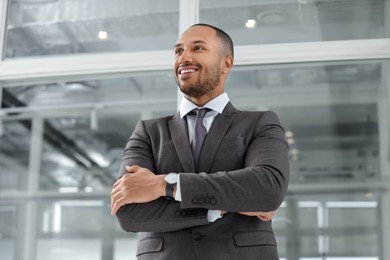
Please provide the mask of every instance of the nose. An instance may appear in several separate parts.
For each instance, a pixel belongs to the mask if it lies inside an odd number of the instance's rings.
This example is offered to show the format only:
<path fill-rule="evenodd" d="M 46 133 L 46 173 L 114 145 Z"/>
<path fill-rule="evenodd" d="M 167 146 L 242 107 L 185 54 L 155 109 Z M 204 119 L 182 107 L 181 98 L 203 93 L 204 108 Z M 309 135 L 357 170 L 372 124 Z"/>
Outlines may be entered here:
<path fill-rule="evenodd" d="M 179 57 L 178 60 L 178 64 L 184 64 L 191 63 L 192 61 L 192 56 L 190 52 L 191 51 L 185 50 L 183 50 L 183 51 Z"/>

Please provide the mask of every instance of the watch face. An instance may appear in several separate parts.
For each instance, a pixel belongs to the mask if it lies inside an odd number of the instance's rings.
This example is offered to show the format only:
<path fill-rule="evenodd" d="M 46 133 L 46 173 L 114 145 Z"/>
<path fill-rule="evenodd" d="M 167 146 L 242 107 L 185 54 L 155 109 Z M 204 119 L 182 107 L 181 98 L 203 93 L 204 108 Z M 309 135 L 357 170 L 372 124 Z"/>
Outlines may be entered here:
<path fill-rule="evenodd" d="M 165 181 L 170 184 L 174 184 L 177 183 L 177 174 L 175 173 L 170 173 L 165 177 Z"/>

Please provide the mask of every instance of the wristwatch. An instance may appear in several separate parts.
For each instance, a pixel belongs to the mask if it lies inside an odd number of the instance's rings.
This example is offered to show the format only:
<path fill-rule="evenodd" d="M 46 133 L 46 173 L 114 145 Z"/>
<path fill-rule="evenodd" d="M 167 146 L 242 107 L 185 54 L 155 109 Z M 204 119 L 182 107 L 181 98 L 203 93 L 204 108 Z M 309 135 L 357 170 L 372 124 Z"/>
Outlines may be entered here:
<path fill-rule="evenodd" d="M 165 176 L 166 190 L 166 198 L 170 200 L 174 200 L 174 198 L 173 194 L 174 188 L 177 182 L 178 174 L 176 173 L 169 173 L 169 174 Z"/>

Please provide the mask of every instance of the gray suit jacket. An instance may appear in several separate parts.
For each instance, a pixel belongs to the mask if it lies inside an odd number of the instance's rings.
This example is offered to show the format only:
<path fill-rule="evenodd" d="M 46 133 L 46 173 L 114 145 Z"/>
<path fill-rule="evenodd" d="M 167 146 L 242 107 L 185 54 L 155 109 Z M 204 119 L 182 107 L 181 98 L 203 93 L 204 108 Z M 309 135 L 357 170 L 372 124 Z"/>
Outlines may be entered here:
<path fill-rule="evenodd" d="M 283 201 L 287 190 L 289 175 L 288 146 L 285 140 L 284 132 L 275 113 L 271 112 L 245 112 L 236 110 L 229 102 L 223 112 L 216 117 L 205 139 L 200 158 L 199 174 L 194 173 L 194 166 L 185 117 L 181 119 L 178 113 L 173 116 L 139 122 L 128 141 L 124 151 L 120 171 L 120 176 L 126 173 L 125 166 L 136 164 L 149 169 L 156 174 L 166 174 L 172 172 L 181 173 L 182 202 L 170 201 L 164 198 L 142 204 L 127 204 L 118 211 L 117 217 L 122 228 L 130 232 L 140 232 L 137 255 L 139 260 L 178 259 L 222 260 L 229 259 L 278 259 L 275 239 L 270 221 L 264 222 L 255 217 L 245 216 L 234 212 L 272 211 L 277 209 Z M 207 212 L 210 208 L 229 212 L 213 223 L 207 222 Z"/>

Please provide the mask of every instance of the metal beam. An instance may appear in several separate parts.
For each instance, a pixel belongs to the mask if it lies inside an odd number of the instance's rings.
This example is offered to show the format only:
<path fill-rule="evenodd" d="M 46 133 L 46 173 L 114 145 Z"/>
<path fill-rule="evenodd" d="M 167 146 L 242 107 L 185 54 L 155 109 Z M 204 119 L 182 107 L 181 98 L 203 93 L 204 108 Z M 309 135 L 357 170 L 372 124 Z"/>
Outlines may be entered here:
<path fill-rule="evenodd" d="M 21 227 L 18 231 L 18 241 L 19 245 L 15 247 L 16 249 L 15 255 L 17 260 L 32 260 L 36 259 L 37 238 L 38 216 L 38 205 L 36 200 L 28 200 L 20 207 L 19 214 L 19 227 Z M 39 190 L 40 174 L 43 139 L 44 121 L 40 116 L 33 119 L 30 148 L 29 169 L 27 183 L 27 192 L 31 194 L 37 193 Z"/>
<path fill-rule="evenodd" d="M 4 60 L 5 52 L 6 28 L 7 12 L 8 0 L 2 0 L 4 1 L 0 1 L 0 63 Z"/>
<path fill-rule="evenodd" d="M 187 28 L 194 24 L 199 22 L 199 0 L 188 0 L 186 1 L 180 1 L 179 20 L 179 35 L 184 32 Z"/>
<path fill-rule="evenodd" d="M 390 61 L 384 61 L 382 67 L 382 85 L 380 89 L 378 105 L 379 139 L 382 141 L 379 143 L 380 153 L 380 165 L 381 179 L 388 188 L 388 192 L 382 194 L 380 201 L 380 223 L 381 227 L 379 232 L 381 251 L 381 259 L 390 259 L 390 247 L 388 246 L 390 242 L 390 233 L 386 231 L 390 229 L 390 190 L 389 192 L 390 184 L 390 112 L 389 114 L 390 108 Z"/>
<path fill-rule="evenodd" d="M 115 74 L 137 72 L 171 70 L 172 56 L 172 51 L 159 51 L 128 53 L 116 53 L 73 55 L 57 57 L 49 57 L 10 59 L 0 63 L 0 80 L 7 86 L 16 80 L 20 84 L 33 84 L 42 80 L 59 81 L 68 80 L 71 75 L 73 80 L 88 76 L 90 78 L 98 79 L 102 77 L 115 76 Z M 237 66 L 313 62 L 334 61 L 346 61 L 379 60 L 390 59 L 390 39 L 373 39 L 371 40 L 356 40 L 279 44 L 259 45 L 237 46 L 235 63 Z"/>
<path fill-rule="evenodd" d="M 343 93 L 341 92 L 336 95 L 329 94 L 329 86 L 326 84 L 314 84 L 309 87 L 311 88 L 297 87 L 285 91 L 283 96 L 280 96 L 280 90 L 276 91 L 270 86 L 265 86 L 262 88 L 270 90 L 259 91 L 253 88 L 247 91 L 242 95 L 243 88 L 232 88 L 229 92 L 229 96 L 236 96 L 235 101 L 235 105 L 239 107 L 241 106 L 246 107 L 252 104 L 260 104 L 273 109 L 282 107 L 301 106 L 313 106 L 343 104 L 372 104 L 376 103 L 379 95 L 370 89 L 363 90 L 367 84 L 374 84 L 371 82 L 362 82 L 354 84 L 354 89 L 361 89 L 358 91 Z M 162 106 L 175 103 L 177 99 L 150 99 L 144 100 L 112 101 L 102 102 L 73 104 L 66 104 L 26 107 L 24 106 L 3 108 L 3 119 L 12 118 L 18 118 L 18 114 L 24 117 L 29 116 L 29 117 L 38 112 L 42 115 L 46 116 L 55 115 L 65 115 L 69 113 L 89 113 L 91 109 L 100 109 L 130 107 L 132 112 L 141 112 L 145 110 L 144 106 L 153 111 L 153 105 L 158 105 L 157 109 L 161 112 Z M 343 84 L 335 85 L 336 90 L 344 86 Z M 284 86 L 276 86 L 278 90 Z"/>

